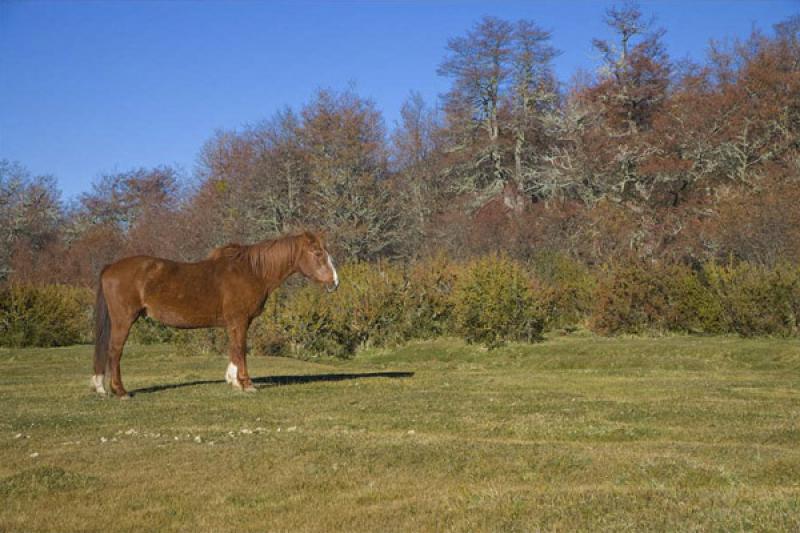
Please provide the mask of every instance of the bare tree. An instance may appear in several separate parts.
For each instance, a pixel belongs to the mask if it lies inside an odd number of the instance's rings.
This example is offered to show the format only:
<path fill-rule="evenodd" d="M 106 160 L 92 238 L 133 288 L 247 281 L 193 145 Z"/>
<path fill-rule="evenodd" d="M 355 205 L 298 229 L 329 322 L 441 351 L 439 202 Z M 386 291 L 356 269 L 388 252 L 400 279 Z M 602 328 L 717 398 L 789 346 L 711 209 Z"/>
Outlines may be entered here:
<path fill-rule="evenodd" d="M 436 211 L 446 191 L 445 185 L 438 170 L 438 153 L 441 149 L 437 134 L 440 127 L 436 111 L 427 106 L 420 93 L 412 92 L 401 108 L 401 121 L 391 134 L 392 165 L 394 172 L 393 180 L 396 184 L 398 195 L 396 199 L 406 204 L 408 229 L 406 238 L 418 243 L 422 242 L 432 214 Z"/>
<path fill-rule="evenodd" d="M 514 34 L 512 62 L 512 80 L 513 118 L 515 177 L 518 183 L 523 183 L 526 177 L 523 173 L 523 166 L 526 156 L 525 152 L 532 146 L 529 136 L 537 130 L 543 133 L 543 116 L 555 112 L 558 99 L 557 84 L 552 68 L 552 61 L 559 53 L 550 43 L 551 33 L 544 30 L 530 20 L 521 20 L 516 23 Z"/>
<path fill-rule="evenodd" d="M 449 39 L 447 46 L 448 54 L 438 69 L 438 74 L 453 78 L 455 84 L 447 97 L 457 108 L 463 102 L 468 102 L 471 107 L 472 119 L 485 131 L 489 145 L 489 150 L 495 181 L 504 179 L 504 171 L 499 146 L 500 126 L 498 116 L 501 94 L 510 80 L 510 61 L 513 51 L 514 28 L 511 23 L 488 15 L 470 29 L 465 36 Z"/>
<path fill-rule="evenodd" d="M 603 60 L 601 75 L 606 81 L 602 95 L 610 112 L 617 115 L 622 123 L 617 127 L 619 134 L 636 134 L 640 128 L 648 126 L 653 110 L 665 99 L 671 66 L 668 62 L 662 39 L 665 31 L 659 28 L 654 28 L 654 19 L 645 19 L 637 3 L 629 1 L 618 7 L 612 7 L 606 13 L 605 21 L 617 38 L 617 42 L 600 39 L 593 39 L 593 46 L 601 53 Z"/>
<path fill-rule="evenodd" d="M 58 240 L 61 222 L 63 222 L 63 211 L 59 201 L 59 193 L 56 187 L 54 178 L 50 176 L 34 176 L 26 169 L 17 163 L 6 160 L 0 160 L 0 284 L 12 275 L 13 255 L 21 253 L 33 257 Z"/>
<path fill-rule="evenodd" d="M 394 198 L 388 186 L 388 151 L 383 120 L 372 101 L 361 98 L 351 91 L 336 92 L 322 89 L 301 112 L 302 122 L 301 141 L 311 178 L 308 218 L 320 228 L 331 233 L 336 247 L 352 260 L 365 260 L 383 256 L 397 255 L 400 243 L 399 222 L 404 206 Z"/>
<path fill-rule="evenodd" d="M 81 195 L 80 199 L 85 217 L 93 224 L 109 224 L 118 226 L 122 232 L 127 232 L 149 212 L 160 209 L 176 207 L 179 187 L 179 179 L 176 171 L 169 167 L 158 167 L 154 169 L 139 169 L 123 173 L 106 175 L 93 185 L 92 192 Z"/>
<path fill-rule="evenodd" d="M 248 136 L 257 147 L 257 156 L 254 171 L 254 184 L 256 188 L 252 199 L 258 204 L 255 215 L 260 222 L 259 226 L 270 233 L 284 233 L 300 224 L 307 210 L 303 203 L 308 198 L 310 186 L 309 177 L 310 173 L 302 146 L 302 125 L 300 117 L 289 108 L 278 113 L 271 119 L 248 131 Z"/>

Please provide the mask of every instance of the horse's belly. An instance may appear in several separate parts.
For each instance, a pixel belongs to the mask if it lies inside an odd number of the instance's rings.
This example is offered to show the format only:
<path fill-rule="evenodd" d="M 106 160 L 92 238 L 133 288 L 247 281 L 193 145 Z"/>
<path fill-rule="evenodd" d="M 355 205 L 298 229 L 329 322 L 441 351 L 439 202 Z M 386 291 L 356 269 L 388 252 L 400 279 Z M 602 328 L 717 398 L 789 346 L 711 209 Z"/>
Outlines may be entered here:
<path fill-rule="evenodd" d="M 147 315 L 167 325 L 182 328 L 195 328 L 217 326 L 219 321 L 218 306 L 213 304 L 214 299 L 200 298 L 195 294 L 182 293 L 152 295 L 144 301 L 145 311 Z"/>
<path fill-rule="evenodd" d="M 218 326 L 218 320 L 215 314 L 202 312 L 171 309 L 167 307 L 158 306 L 146 307 L 146 315 L 153 318 L 166 325 L 179 328 L 197 328 Z"/>

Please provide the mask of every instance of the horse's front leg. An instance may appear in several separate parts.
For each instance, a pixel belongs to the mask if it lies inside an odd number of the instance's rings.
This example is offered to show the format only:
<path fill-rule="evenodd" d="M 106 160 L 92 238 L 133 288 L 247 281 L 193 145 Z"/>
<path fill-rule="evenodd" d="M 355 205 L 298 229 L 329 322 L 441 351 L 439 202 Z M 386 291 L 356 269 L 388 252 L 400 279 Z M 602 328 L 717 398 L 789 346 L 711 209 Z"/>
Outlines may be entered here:
<path fill-rule="evenodd" d="M 229 344 L 229 364 L 226 373 L 226 381 L 235 387 L 242 389 L 247 392 L 255 392 L 256 390 L 248 373 L 246 361 L 246 342 L 247 332 L 249 325 L 249 320 L 237 322 L 228 326 Z"/>

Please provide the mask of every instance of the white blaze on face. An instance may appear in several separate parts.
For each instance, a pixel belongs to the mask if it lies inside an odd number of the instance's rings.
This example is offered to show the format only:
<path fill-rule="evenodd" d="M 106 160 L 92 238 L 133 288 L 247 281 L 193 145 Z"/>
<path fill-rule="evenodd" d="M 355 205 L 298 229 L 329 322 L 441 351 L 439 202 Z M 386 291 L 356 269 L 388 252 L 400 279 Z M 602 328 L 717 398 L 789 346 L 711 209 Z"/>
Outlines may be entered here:
<path fill-rule="evenodd" d="M 334 267 L 330 253 L 329 255 L 328 253 L 327 258 L 328 265 L 332 272 L 333 273 L 334 287 L 338 287 L 339 284 L 338 275 L 335 268 Z"/>

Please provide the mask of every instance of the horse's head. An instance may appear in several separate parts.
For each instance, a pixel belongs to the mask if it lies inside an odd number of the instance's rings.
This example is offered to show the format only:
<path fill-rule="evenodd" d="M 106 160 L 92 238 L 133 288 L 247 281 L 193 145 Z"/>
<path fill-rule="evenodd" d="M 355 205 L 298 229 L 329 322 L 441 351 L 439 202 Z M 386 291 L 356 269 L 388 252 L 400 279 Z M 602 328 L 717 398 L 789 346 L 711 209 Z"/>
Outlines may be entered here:
<path fill-rule="evenodd" d="M 325 245 L 324 239 L 317 234 L 309 232 L 305 232 L 300 237 L 301 247 L 298 262 L 298 270 L 306 277 L 321 284 L 325 285 L 328 291 L 332 292 L 338 288 L 339 282 L 338 276 L 331 257 Z"/>

